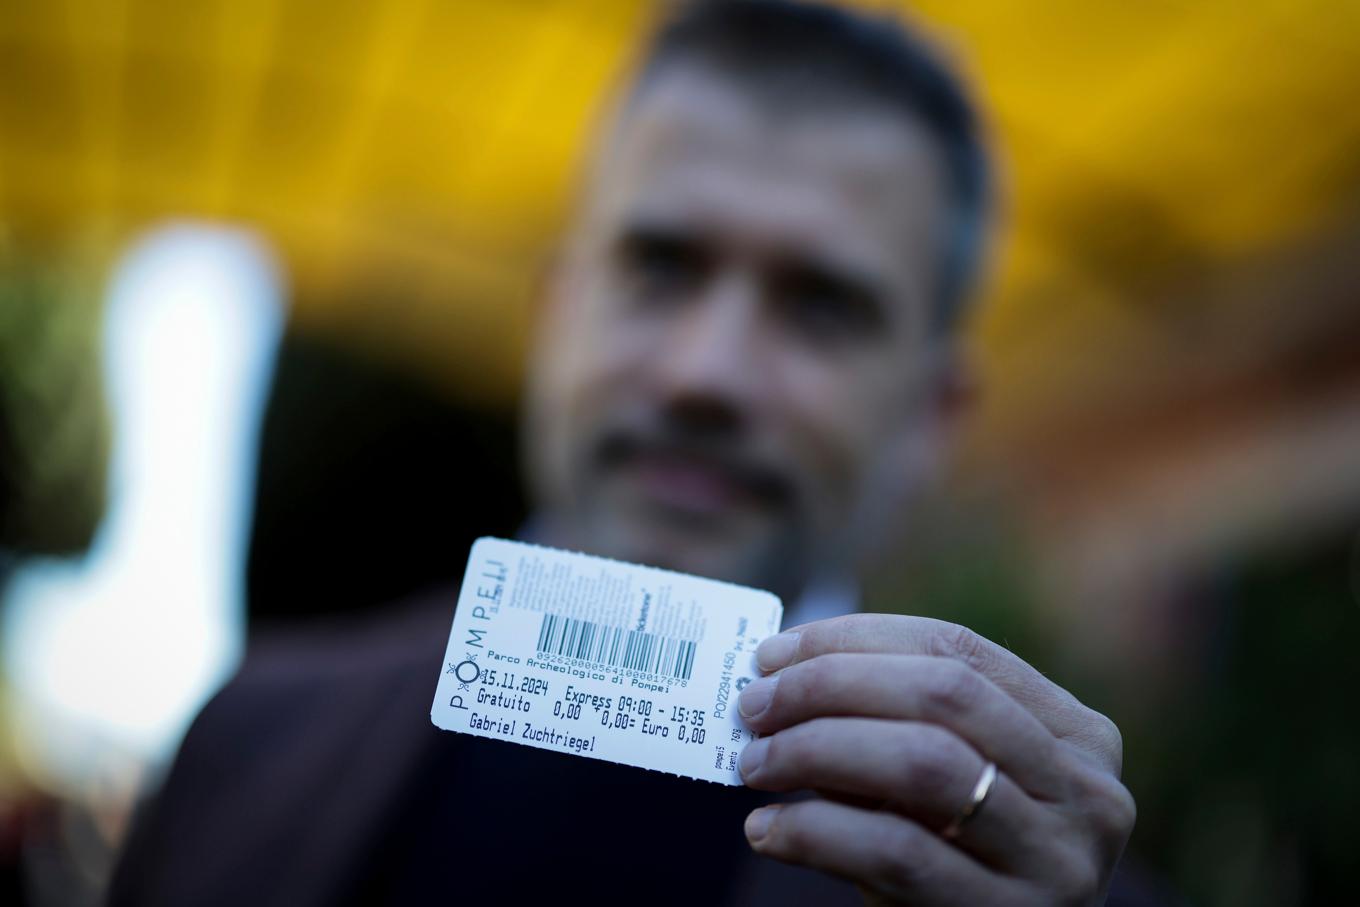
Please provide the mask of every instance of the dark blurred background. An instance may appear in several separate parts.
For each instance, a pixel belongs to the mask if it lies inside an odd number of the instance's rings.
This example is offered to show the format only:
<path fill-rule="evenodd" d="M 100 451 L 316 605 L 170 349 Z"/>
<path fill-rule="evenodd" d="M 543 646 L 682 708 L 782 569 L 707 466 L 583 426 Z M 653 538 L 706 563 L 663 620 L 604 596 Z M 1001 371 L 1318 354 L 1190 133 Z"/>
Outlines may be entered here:
<path fill-rule="evenodd" d="M 0 0 L 0 901 L 39 904 L 95 903 L 136 797 L 168 761 L 190 715 L 233 668 L 252 626 L 329 621 L 458 580 L 471 538 L 514 532 L 525 516 L 514 441 L 515 403 L 535 280 L 551 250 L 597 105 L 658 7 L 645 2 L 220 2 Z M 1066 0 L 1040 5 L 933 1 L 875 6 L 903 11 L 935 34 L 976 85 L 1003 169 L 1003 211 L 993 273 L 972 332 L 982 391 L 958 470 L 922 509 L 898 558 L 867 590 L 874 608 L 947 616 L 1003 641 L 1118 722 L 1126 736 L 1126 780 L 1140 803 L 1132 853 L 1196 904 L 1329 904 L 1353 901 L 1349 820 L 1360 812 L 1360 657 L 1360 104 L 1360 4 L 1335 2 L 1131 4 Z"/>

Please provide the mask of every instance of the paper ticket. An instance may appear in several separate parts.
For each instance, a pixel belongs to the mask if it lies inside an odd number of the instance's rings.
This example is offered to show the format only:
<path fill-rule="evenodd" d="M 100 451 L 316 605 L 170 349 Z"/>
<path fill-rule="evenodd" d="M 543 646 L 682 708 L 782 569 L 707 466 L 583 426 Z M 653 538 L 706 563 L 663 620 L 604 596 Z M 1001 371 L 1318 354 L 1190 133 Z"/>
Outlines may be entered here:
<path fill-rule="evenodd" d="M 740 690 L 758 674 L 753 654 L 760 641 L 780 630 L 782 602 L 772 593 L 674 572 L 496 538 L 481 538 L 472 547 L 431 712 L 432 723 L 444 729 L 732 785 L 741 784 L 737 766 L 741 750 L 754 736 L 740 720 L 735 703 Z"/>

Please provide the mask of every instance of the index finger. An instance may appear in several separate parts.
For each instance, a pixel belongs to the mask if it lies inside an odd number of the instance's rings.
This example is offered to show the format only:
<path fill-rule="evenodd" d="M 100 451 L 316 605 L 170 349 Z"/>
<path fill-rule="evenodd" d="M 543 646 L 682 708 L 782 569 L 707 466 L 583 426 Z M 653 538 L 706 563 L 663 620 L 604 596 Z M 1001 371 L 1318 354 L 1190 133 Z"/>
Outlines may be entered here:
<path fill-rule="evenodd" d="M 1117 777 L 1121 770 L 1122 744 L 1118 730 L 1108 718 L 1083 705 L 1075 697 L 1007 649 L 958 624 L 919 616 L 876 614 L 852 614 L 800 625 L 764 640 L 755 652 L 758 666 L 767 673 L 832 652 L 921 655 L 954 659 L 977 671 L 1031 712 L 1054 736 L 1095 757 Z"/>

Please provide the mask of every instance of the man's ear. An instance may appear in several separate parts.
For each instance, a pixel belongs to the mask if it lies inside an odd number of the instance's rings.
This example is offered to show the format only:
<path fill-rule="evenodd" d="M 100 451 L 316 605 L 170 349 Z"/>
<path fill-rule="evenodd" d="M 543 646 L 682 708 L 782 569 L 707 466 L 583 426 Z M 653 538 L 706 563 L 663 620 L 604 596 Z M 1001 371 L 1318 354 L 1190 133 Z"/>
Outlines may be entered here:
<path fill-rule="evenodd" d="M 543 255 L 536 271 L 532 289 L 531 315 L 540 325 L 553 322 L 569 312 L 583 296 L 583 285 L 595 270 L 586 256 L 586 251 L 575 237 L 568 237 Z"/>
<path fill-rule="evenodd" d="M 939 420 L 943 432 L 951 445 L 976 407 L 979 396 L 979 378 L 975 360 L 971 351 L 958 344 L 954 344 L 941 354 L 933 369 L 931 399 L 928 405 L 935 410 L 935 418 Z"/>
<path fill-rule="evenodd" d="M 892 542 L 906 530 L 915 512 L 914 502 L 924 491 L 937 483 L 953 458 L 954 448 L 976 398 L 976 386 L 969 360 L 955 351 L 946 351 L 926 366 L 927 371 L 918 377 L 919 389 L 904 405 L 907 410 L 898 414 L 896 429 L 885 441 L 874 459 L 868 487 L 875 490 L 862 504 L 863 509 L 859 516 L 872 531 L 858 533 L 865 557 L 871 560 L 891 549 Z"/>
<path fill-rule="evenodd" d="M 556 246 L 542 257 L 533 276 L 528 307 L 528 336 L 530 340 L 531 364 L 550 345 L 557 343 L 564 327 L 569 326 L 572 320 L 571 309 L 579 295 L 574 284 L 578 278 L 570 247 Z"/>
<path fill-rule="evenodd" d="M 904 419 L 899 442 L 897 461 L 905 472 L 904 480 L 910 488 L 919 488 L 936 481 L 950 461 L 959 437 L 976 404 L 978 393 L 976 371 L 971 356 L 962 348 L 952 345 L 931 356 L 920 394 L 913 398 L 911 415 Z"/>
<path fill-rule="evenodd" d="M 558 244 L 541 257 L 535 269 L 530 289 L 530 315 L 536 321 L 542 319 L 563 297 L 567 263 L 565 250 Z"/>

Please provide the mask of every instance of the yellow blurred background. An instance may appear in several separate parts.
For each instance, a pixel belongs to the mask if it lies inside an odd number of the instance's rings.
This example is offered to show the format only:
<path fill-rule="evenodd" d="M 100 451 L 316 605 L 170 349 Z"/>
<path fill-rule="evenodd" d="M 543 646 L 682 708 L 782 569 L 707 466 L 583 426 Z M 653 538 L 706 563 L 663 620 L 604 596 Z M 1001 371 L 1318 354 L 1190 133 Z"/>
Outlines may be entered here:
<path fill-rule="evenodd" d="M 526 298 L 564 207 L 593 111 L 654 12 L 655 4 L 612 0 L 512 0 L 508 2 L 163 2 L 159 0 L 6 0 L 0 22 L 0 209 L 8 231 L 45 238 L 96 227 L 115 246 L 139 227 L 164 217 L 192 215 L 254 224 L 283 251 L 295 290 L 296 323 L 365 343 L 457 391 L 509 399 L 515 389 Z M 1102 354 L 1075 353 L 1084 369 L 1115 365 L 1102 350 L 1150 343 L 1166 322 L 1192 322 L 1193 299 L 1163 297 L 1190 278 L 1248 267 L 1261 256 L 1354 222 L 1360 185 L 1360 110 L 1349 94 L 1359 74 L 1360 5 L 1348 2 L 1011 3 L 925 0 L 909 6 L 972 76 L 999 147 L 1005 186 L 1005 230 L 980 336 L 999 419 L 1021 421 L 1056 393 L 1046 361 L 1076 337 Z"/>

